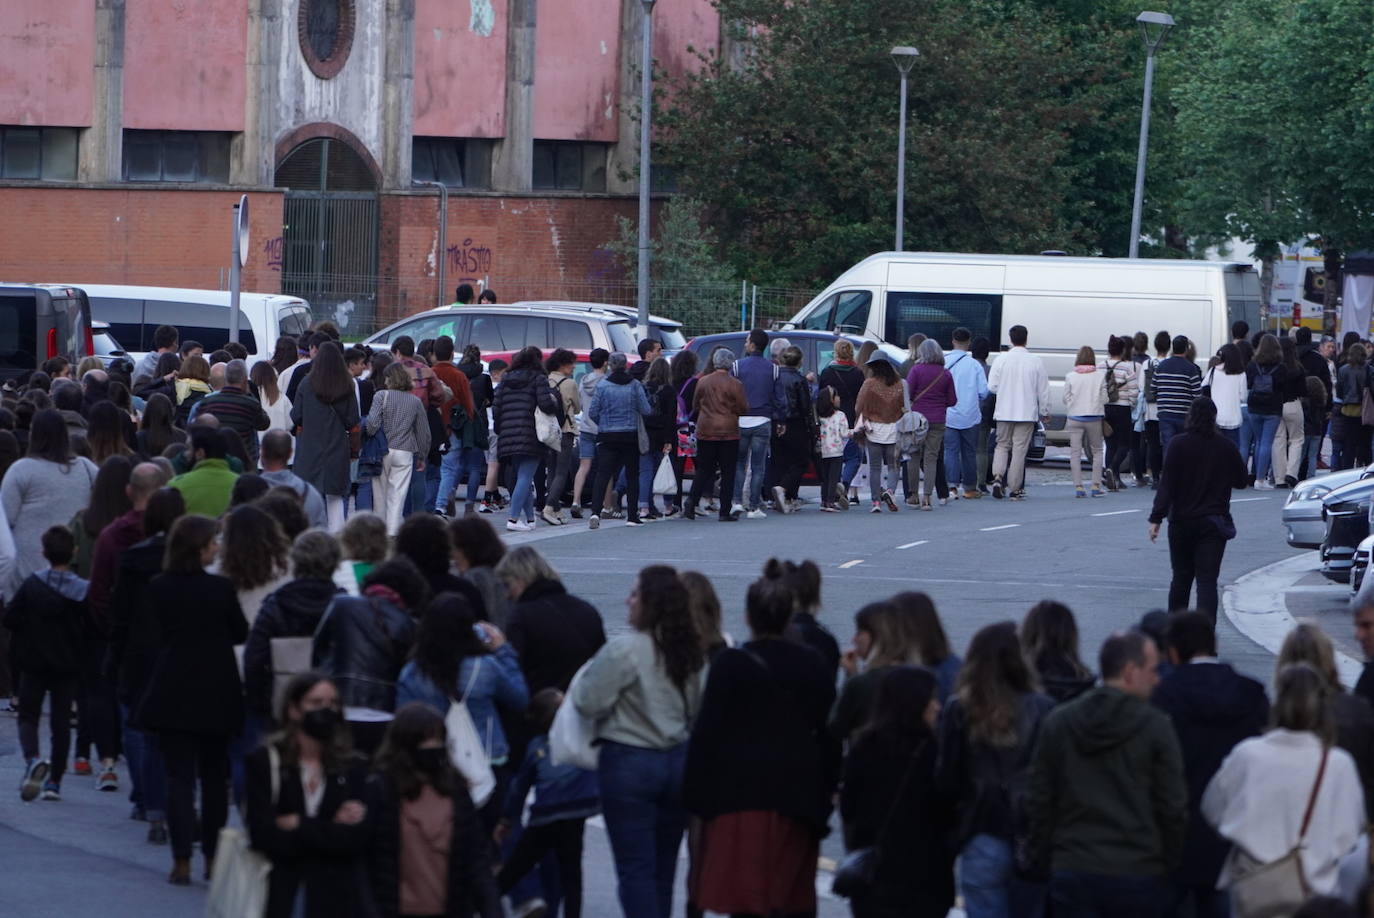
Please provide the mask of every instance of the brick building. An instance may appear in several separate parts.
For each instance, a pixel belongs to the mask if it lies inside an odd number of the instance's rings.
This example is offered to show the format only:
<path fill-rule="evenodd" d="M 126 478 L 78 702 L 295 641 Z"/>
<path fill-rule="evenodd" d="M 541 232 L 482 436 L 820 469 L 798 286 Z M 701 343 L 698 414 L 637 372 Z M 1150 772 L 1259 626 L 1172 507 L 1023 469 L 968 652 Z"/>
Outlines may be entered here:
<path fill-rule="evenodd" d="M 450 299 L 456 283 L 488 282 L 505 301 L 533 295 L 582 299 L 609 297 L 623 278 L 601 246 L 615 235 L 615 216 L 635 214 L 641 5 L 639 0 L 166 0 L 8 0 L 0 25 L 0 278 L 11 280 L 124 283 L 220 288 L 227 278 L 232 205 L 246 192 L 250 200 L 252 250 L 244 274 L 245 289 L 303 294 L 323 313 L 350 299 L 360 331 Z M 654 11 L 654 59 L 671 75 L 696 65 L 695 52 L 718 53 L 725 38 L 711 0 L 662 0 Z M 419 182 L 440 182 L 448 189 L 447 236 L 440 238 L 440 192 Z M 446 291 L 437 289 L 442 261 Z"/>

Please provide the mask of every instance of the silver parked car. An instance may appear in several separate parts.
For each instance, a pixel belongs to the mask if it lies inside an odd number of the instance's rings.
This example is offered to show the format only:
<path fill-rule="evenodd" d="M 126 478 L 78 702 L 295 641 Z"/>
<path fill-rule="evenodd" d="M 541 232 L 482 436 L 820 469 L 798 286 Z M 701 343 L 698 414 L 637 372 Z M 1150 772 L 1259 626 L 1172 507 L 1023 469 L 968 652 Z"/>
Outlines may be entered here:
<path fill-rule="evenodd" d="M 1322 515 L 1322 499 L 1334 490 L 1364 477 L 1369 470 L 1362 468 L 1332 473 L 1304 480 L 1292 489 L 1282 511 L 1282 520 L 1286 529 L 1287 543 L 1290 547 L 1316 549 L 1320 547 L 1326 536 L 1326 524 Z"/>

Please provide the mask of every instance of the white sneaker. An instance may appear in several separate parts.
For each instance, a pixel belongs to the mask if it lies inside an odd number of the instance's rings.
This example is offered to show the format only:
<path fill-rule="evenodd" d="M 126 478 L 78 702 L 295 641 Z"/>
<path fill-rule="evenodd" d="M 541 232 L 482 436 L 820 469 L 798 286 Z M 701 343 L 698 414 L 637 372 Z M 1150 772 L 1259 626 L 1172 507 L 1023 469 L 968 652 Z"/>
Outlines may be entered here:
<path fill-rule="evenodd" d="M 744 514 L 745 512 L 743 505 L 739 503 L 734 503 L 731 508 L 731 512 L 735 514 Z"/>
<path fill-rule="evenodd" d="M 523 524 L 513 519 L 508 519 L 506 526 L 507 531 L 519 532 L 523 531 Z"/>
<path fill-rule="evenodd" d="M 773 493 L 776 508 L 783 514 L 788 514 L 793 511 L 785 496 L 784 489 L 780 486 L 774 486 Z"/>
<path fill-rule="evenodd" d="M 600 529 L 599 528 L 601 520 L 599 515 L 593 514 L 590 518 L 588 524 L 588 528 L 592 530 Z"/>
<path fill-rule="evenodd" d="M 766 519 L 768 514 L 761 508 L 756 508 L 750 511 L 745 515 L 749 519 Z"/>
<path fill-rule="evenodd" d="M 1254 487 L 1257 490 L 1274 490 L 1275 486 L 1266 480 L 1264 481 L 1257 481 Z"/>

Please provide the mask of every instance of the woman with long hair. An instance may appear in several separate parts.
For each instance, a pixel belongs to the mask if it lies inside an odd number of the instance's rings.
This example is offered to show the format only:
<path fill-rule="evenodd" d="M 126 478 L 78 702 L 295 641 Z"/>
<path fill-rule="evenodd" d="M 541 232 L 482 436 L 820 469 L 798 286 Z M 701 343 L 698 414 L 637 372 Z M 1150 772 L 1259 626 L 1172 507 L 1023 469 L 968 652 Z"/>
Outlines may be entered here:
<path fill-rule="evenodd" d="M 1204 377 L 1202 393 L 1210 397 L 1216 405 L 1218 430 L 1240 448 L 1241 434 L 1245 419 L 1245 403 L 1247 391 L 1247 378 L 1241 348 L 1229 342 L 1218 350 L 1217 359 Z"/>
<path fill-rule="evenodd" d="M 96 542 L 104 528 L 133 507 L 127 491 L 134 464 L 127 456 L 117 455 L 109 458 L 100 466 L 90 493 L 90 504 L 74 516 L 69 524 L 76 539 L 77 547 L 72 569 L 79 576 L 89 580 Z"/>
<path fill-rule="evenodd" d="M 90 459 L 100 467 L 108 457 L 116 456 L 126 458 L 134 455 L 125 438 L 125 422 L 127 418 L 112 401 L 99 401 L 91 409 L 87 417 L 87 426 L 86 439 L 91 451 Z"/>
<path fill-rule="evenodd" d="M 1083 485 L 1081 463 L 1085 450 L 1089 454 L 1091 463 L 1091 493 L 1094 498 L 1103 497 L 1103 426 L 1106 412 L 1107 394 L 1106 380 L 1107 370 L 1097 365 L 1094 350 L 1086 345 L 1079 348 L 1073 370 L 1064 379 L 1064 399 L 1066 410 L 1066 426 L 1070 440 L 1070 467 L 1077 499 L 1089 496 Z"/>
<path fill-rule="evenodd" d="M 165 394 L 155 393 L 147 399 L 141 421 L 141 425 L 136 437 L 137 450 L 143 455 L 153 458 L 161 456 L 168 447 L 178 443 L 183 444 L 187 442 L 187 433 L 174 425 L 175 410 L 171 401 Z"/>
<path fill-rule="evenodd" d="M 481 596 L 485 620 L 504 630 L 511 602 L 510 592 L 495 570 L 505 553 L 505 545 L 488 521 L 476 515 L 453 519 L 448 525 L 449 546 L 453 564 L 463 580 L 473 585 Z"/>
<path fill-rule="evenodd" d="M 690 424 L 682 421 L 689 413 L 698 379 L 698 355 L 693 351 L 684 348 L 671 358 L 669 384 L 674 394 L 676 417 L 667 455 L 672 465 L 677 483 L 674 495 L 665 516 L 674 516 L 682 510 L 686 459 L 693 454 L 690 445 L 684 442 L 684 436 L 690 433 Z"/>
<path fill-rule="evenodd" d="M 1109 398 L 1105 406 L 1105 417 L 1113 432 L 1107 440 L 1103 478 L 1108 490 L 1115 491 L 1121 489 L 1120 470 L 1129 455 L 1133 433 L 1132 410 L 1139 392 L 1138 367 L 1131 359 L 1133 338 L 1111 335 L 1107 344 L 1108 355 L 1099 366 L 1112 377 L 1107 387 L 1116 398 Z"/>
<path fill-rule="evenodd" d="M 68 524 L 77 513 L 87 508 L 99 468 L 88 459 L 74 455 L 65 421 L 56 409 L 46 408 L 36 412 L 30 421 L 27 453 L 7 470 L 0 487 L 0 502 L 12 532 L 16 553 L 14 580 L 16 584 L 46 566 L 41 554 L 41 535 L 51 526 Z"/>
<path fill-rule="evenodd" d="M 839 398 L 838 409 L 844 414 L 848 427 L 852 429 L 857 419 L 856 400 L 865 378 L 861 365 L 855 361 L 855 352 L 852 342 L 844 338 L 838 338 L 833 345 L 833 360 L 821 371 L 818 381 L 819 386 L 832 388 Z M 840 503 L 843 509 L 847 509 L 851 484 L 858 471 L 863 459 L 863 448 L 851 438 L 845 442 L 840 479 L 841 487 L 837 487 L 833 499 Z"/>
<path fill-rule="evenodd" d="M 879 353 L 864 366 L 868 376 L 860 390 L 855 402 L 857 418 L 855 430 L 863 434 L 867 447 L 872 504 L 871 512 L 880 513 L 884 504 L 892 512 L 899 510 L 894 496 L 900 467 L 897 445 L 897 423 L 904 413 L 902 385 L 891 363 Z"/>
<path fill-rule="evenodd" d="M 300 383 L 290 412 L 291 420 L 298 434 L 293 471 L 325 497 L 330 532 L 338 532 L 344 524 L 344 503 L 351 488 L 350 467 L 350 431 L 359 426 L 360 417 L 356 386 L 345 364 L 338 344 L 326 342 L 319 346 L 309 372 Z"/>
<path fill-rule="evenodd" d="M 1286 335 L 1280 341 L 1282 365 L 1285 377 L 1280 393 L 1283 401 L 1280 419 L 1273 442 L 1272 469 L 1276 487 L 1292 488 L 1299 482 L 1298 475 L 1302 461 L 1304 441 L 1304 417 L 1302 403 L 1307 394 L 1307 373 L 1298 359 L 1296 345 L 1292 338 Z"/>
<path fill-rule="evenodd" d="M 868 603 L 855 614 L 855 632 L 852 648 L 844 652 L 839 663 L 845 674 L 837 700 L 828 720 L 828 729 L 837 740 L 849 740 L 868 720 L 877 688 L 886 668 L 898 665 L 918 663 L 917 650 L 910 642 L 910 633 L 905 623 L 903 614 L 891 600 Z"/>
<path fill-rule="evenodd" d="M 405 364 L 398 362 L 388 365 L 384 376 L 385 388 L 375 393 L 371 411 L 366 419 L 365 432 L 369 436 L 383 432 L 389 449 L 382 461 L 381 474 L 374 480 L 373 496 L 376 512 L 386 520 L 389 534 L 394 536 L 400 528 L 413 473 L 423 470 L 431 439 L 424 404 L 412 394 L 413 380 Z"/>
<path fill-rule="evenodd" d="M 1218 879 L 1219 888 L 1228 887 L 1255 868 L 1278 861 L 1296 849 L 1305 891 L 1315 896 L 1336 893 L 1341 861 L 1351 853 L 1364 830 L 1366 816 L 1356 764 L 1345 750 L 1333 746 L 1334 730 L 1329 699 L 1331 688 L 1322 674 L 1305 662 L 1281 666 L 1277 677 L 1272 729 L 1261 736 L 1241 741 L 1232 751 L 1208 785 L 1201 802 L 1203 816 L 1216 832 L 1235 846 Z"/>
<path fill-rule="evenodd" d="M 278 373 L 270 362 L 260 361 L 252 367 L 249 378 L 252 386 L 256 388 L 261 405 L 269 419 L 269 428 L 258 433 L 259 442 L 268 430 L 282 430 L 289 433 L 292 429 L 291 414 L 292 403 L 278 385 Z"/>
<path fill-rule="evenodd" d="M 252 845 L 271 861 L 265 918 L 362 918 L 373 915 L 368 887 L 362 874 L 371 836 L 372 821 L 368 799 L 366 759 L 354 752 L 344 719 L 341 694 L 333 681 L 319 672 L 300 673 L 287 684 L 277 716 L 281 729 L 248 757 L 245 819 Z"/>
<path fill-rule="evenodd" d="M 1269 479 L 1274 438 L 1281 419 L 1285 389 L 1288 384 L 1288 374 L 1283 365 L 1281 348 L 1273 334 L 1265 334 L 1259 340 L 1254 357 L 1246 369 L 1248 393 L 1246 420 L 1240 446 L 1241 457 L 1248 461 L 1253 454 L 1253 481 L 1257 490 L 1272 489 Z M 1362 458 L 1369 455 L 1370 434 L 1374 434 L 1374 429 L 1363 428 Z M 1362 376 L 1360 394 L 1368 387 L 1368 376 Z"/>
<path fill-rule="evenodd" d="M 207 879 L 214 858 L 219 832 L 228 817 L 229 741 L 243 726 L 244 714 L 241 682 L 233 647 L 245 641 L 248 630 L 231 581 L 205 571 L 216 555 L 216 521 L 203 516 L 187 515 L 176 520 L 168 536 L 163 570 L 149 585 L 147 601 L 156 614 L 161 633 L 160 650 L 133 720 L 140 728 L 156 733 L 168 776 L 168 821 L 174 865 L 168 881 L 175 885 L 190 885 L 192 845 L 198 830 Z M 196 818 L 195 794 L 197 783 L 200 789 L 199 822 Z"/>
<path fill-rule="evenodd" d="M 914 662 L 926 667 L 936 674 L 938 685 L 937 698 L 943 706 L 953 691 L 962 662 L 952 650 L 933 600 L 925 592 L 905 591 L 892 596 L 891 601 L 898 611 L 898 621 L 904 634 L 903 643 L 914 650 Z"/>
<path fill-rule="evenodd" d="M 1229 512 L 1232 490 L 1247 485 L 1247 472 L 1241 454 L 1230 441 L 1216 432 L 1216 406 L 1209 398 L 1199 397 L 1190 405 L 1183 432 L 1170 439 L 1164 459 L 1164 467 L 1149 518 L 1149 540 L 1155 541 L 1166 515 L 1169 521 L 1168 541 L 1173 574 L 1169 595 L 1169 610 L 1187 610 L 1194 581 L 1197 585 L 1197 603 L 1192 607 L 1215 620 L 1218 606 L 1218 579 L 1226 542 L 1237 534 Z M 1250 412 L 1252 423 L 1256 414 L 1253 388 Z M 1267 463 L 1265 449 L 1258 454 Z"/>
<path fill-rule="evenodd" d="M 1364 395 L 1370 389 L 1371 377 L 1366 348 L 1357 341 L 1344 351 L 1344 361 L 1339 368 L 1334 392 L 1335 412 L 1332 419 L 1333 469 L 1340 470 L 1368 465 L 1370 461 L 1370 431 L 1363 426 L 1361 418 Z"/>
<path fill-rule="evenodd" d="M 212 391 L 209 384 L 210 376 L 210 366 L 204 356 L 193 354 L 185 359 L 180 365 L 175 383 L 175 392 L 177 405 L 176 420 L 179 427 L 186 428 L 193 406 Z"/>
<path fill-rule="evenodd" d="M 504 915 L 492 868 L 488 834 L 476 811 L 463 778 L 451 764 L 446 746 L 447 732 L 443 716 L 422 703 L 403 705 L 390 725 L 369 784 L 369 806 L 373 828 L 368 867 L 371 891 L 380 918 L 414 915 L 440 915 L 458 918 L 500 918 Z"/>
<path fill-rule="evenodd" d="M 224 518 L 219 556 L 214 572 L 228 578 L 234 584 L 241 608 L 250 629 L 264 599 L 289 579 L 288 558 L 290 542 L 276 520 L 253 503 L 247 503 L 233 508 Z"/>
<path fill-rule="evenodd" d="M 535 527 L 533 476 L 547 449 L 539 440 L 536 433 L 534 410 L 556 417 L 558 403 L 542 364 L 542 351 L 531 345 L 518 351 L 495 392 L 493 414 L 499 459 L 509 461 L 515 470 L 515 483 L 512 490 L 507 529 L 513 531 L 532 531 Z"/>
<path fill-rule="evenodd" d="M 917 452 L 910 457 L 909 483 L 914 483 L 919 465 L 923 483 L 919 489 L 908 488 L 909 502 L 912 492 L 919 490 L 919 506 L 921 510 L 931 511 L 937 484 L 937 470 L 942 460 L 947 411 L 958 402 L 953 377 L 945 367 L 944 352 L 934 339 L 927 338 L 918 345 L 916 360 L 905 381 L 910 397 L 911 410 L 921 413 L 928 422 L 928 431 Z M 942 496 L 940 503 L 946 503 Z"/>
<path fill-rule="evenodd" d="M 299 343 L 296 337 L 289 335 L 283 335 L 277 339 L 272 356 L 268 362 L 278 376 L 299 361 Z"/>
<path fill-rule="evenodd" d="M 642 570 L 627 600 L 631 632 L 614 637 L 598 651 L 572 686 L 568 697 L 582 716 L 596 720 L 602 805 L 618 873 L 620 902 L 627 918 L 670 918 L 678 851 L 686 824 L 682 790 L 690 726 L 700 707 L 707 662 L 681 580 L 673 568 L 654 564 Z"/>
<path fill-rule="evenodd" d="M 680 572 L 679 577 L 687 593 L 689 609 L 695 624 L 709 662 L 730 645 L 730 640 L 722 631 L 722 613 L 720 601 L 711 581 L 706 575 L 696 571 Z"/>
<path fill-rule="evenodd" d="M 886 672 L 877 686 L 871 716 L 853 741 L 844 765 L 839 803 L 846 849 L 876 848 L 876 867 L 870 888 L 850 901 L 854 918 L 882 918 L 901 915 L 905 918 L 944 918 L 954 903 L 953 865 L 954 853 L 948 838 L 953 824 L 953 799 L 941 792 L 935 780 L 938 744 L 934 731 L 940 712 L 935 675 L 918 666 L 898 665 Z"/>
<path fill-rule="evenodd" d="M 1079 647 L 1079 633 L 1074 616 L 1066 605 L 1052 600 L 1038 602 L 1029 610 L 1020 627 L 1020 640 L 1024 656 L 1037 681 L 1057 703 L 1068 702 L 1093 686 L 1096 680 L 1091 670 L 1081 661 Z"/>
<path fill-rule="evenodd" d="M 938 785 L 957 805 L 957 838 L 961 856 L 959 875 L 965 910 L 970 918 L 1035 918 L 1044 897 L 1044 887 L 1019 879 L 1009 867 L 1013 862 L 1012 794 L 1014 787 L 1025 786 L 1040 722 L 1055 702 L 1036 690 L 1036 679 L 1022 653 L 1015 623 L 1009 621 L 986 626 L 974 634 L 954 693 L 941 717 Z"/>
<path fill-rule="evenodd" d="M 646 394 L 653 411 L 643 418 L 649 441 L 649 450 L 641 455 L 638 469 L 640 518 L 657 519 L 665 515 L 655 507 L 653 483 L 659 464 L 675 448 L 677 409 L 676 390 L 671 386 L 672 370 L 668 358 L 660 357 L 654 360 L 643 379 Z"/>

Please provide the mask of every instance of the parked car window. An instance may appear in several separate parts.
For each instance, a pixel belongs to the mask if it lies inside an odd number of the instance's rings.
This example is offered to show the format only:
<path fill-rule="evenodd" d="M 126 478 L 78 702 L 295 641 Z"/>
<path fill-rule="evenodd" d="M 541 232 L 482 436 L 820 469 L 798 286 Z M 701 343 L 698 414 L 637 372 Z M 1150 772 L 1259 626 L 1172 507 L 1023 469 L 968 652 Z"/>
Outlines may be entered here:
<path fill-rule="evenodd" d="M 513 352 L 527 346 L 548 347 L 546 319 L 541 316 L 503 315 L 495 318 L 504 349 Z"/>
<path fill-rule="evenodd" d="M 621 352 L 628 355 L 637 354 L 637 342 L 632 332 L 628 322 L 618 322 L 607 323 L 607 329 L 611 352 Z"/>
<path fill-rule="evenodd" d="M 143 316 L 144 301 L 140 299 L 133 299 L 98 297 L 90 297 L 90 303 L 93 317 L 109 324 L 111 333 L 131 351 L 144 351 L 150 349 L 153 329 L 148 329 L 145 337 Z M 145 339 L 149 346 L 145 347 Z"/>
<path fill-rule="evenodd" d="M 423 340 L 436 338 L 442 335 L 447 335 L 457 341 L 457 329 L 461 317 L 457 315 L 436 315 L 423 317 L 398 329 L 392 336 L 393 341 L 401 335 L 409 335 L 417 345 Z"/>
<path fill-rule="evenodd" d="M 688 343 L 680 325 L 652 325 L 651 330 L 651 336 L 660 341 L 665 350 L 681 350 Z"/>
<path fill-rule="evenodd" d="M 279 335 L 284 336 L 288 335 L 298 337 L 308 331 L 311 320 L 311 314 L 308 308 L 298 305 L 292 305 L 279 308 L 278 313 Z"/>
<path fill-rule="evenodd" d="M 832 294 L 815 307 L 797 323 L 797 328 L 804 330 L 833 331 L 833 320 L 836 303 L 840 294 Z"/>
<path fill-rule="evenodd" d="M 489 315 L 478 315 L 472 319 L 472 331 L 470 337 L 470 343 L 475 344 L 483 353 L 504 351 L 501 333 L 498 327 L 498 317 Z"/>
<path fill-rule="evenodd" d="M 37 366 L 37 294 L 0 294 L 0 369 L 30 370 Z"/>
<path fill-rule="evenodd" d="M 146 300 L 145 306 L 144 324 L 147 328 L 144 340 L 151 343 L 153 330 L 159 325 L 166 324 L 178 327 L 181 341 L 194 340 L 202 344 L 207 355 L 225 344 L 228 340 L 229 310 L 221 306 L 199 303 Z M 239 342 L 251 353 L 258 353 L 258 348 L 251 323 L 245 315 L 240 322 Z"/>
<path fill-rule="evenodd" d="M 834 318 L 834 325 L 829 330 L 837 329 L 861 334 L 866 330 L 872 298 L 871 292 L 866 290 L 846 291 L 839 293 Z"/>
<path fill-rule="evenodd" d="M 995 351 L 1000 345 L 1002 299 L 1001 295 L 921 292 L 888 292 L 884 340 L 903 347 L 912 333 L 920 332 L 934 339 L 944 348 L 950 348 L 954 329 L 961 326 L 969 329 L 974 338 L 987 336 Z"/>
<path fill-rule="evenodd" d="M 576 350 L 590 350 L 595 347 L 590 328 L 585 322 L 563 319 L 552 319 L 552 337 L 551 346 L 560 347 Z"/>

